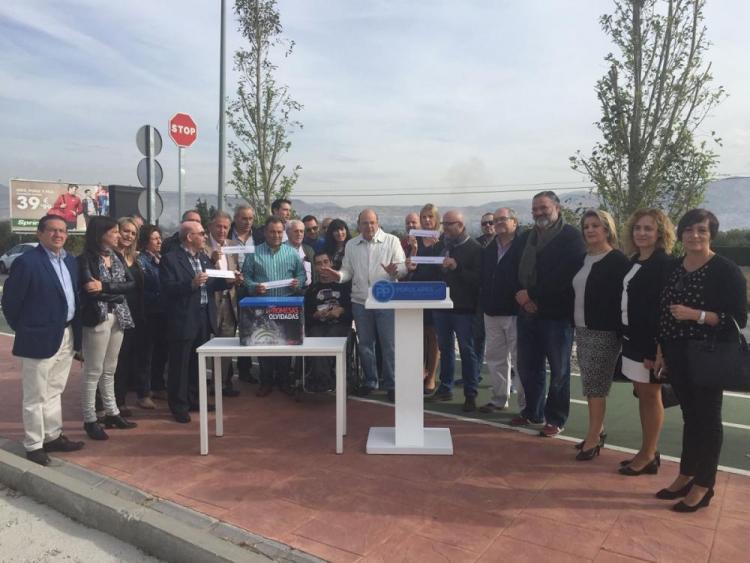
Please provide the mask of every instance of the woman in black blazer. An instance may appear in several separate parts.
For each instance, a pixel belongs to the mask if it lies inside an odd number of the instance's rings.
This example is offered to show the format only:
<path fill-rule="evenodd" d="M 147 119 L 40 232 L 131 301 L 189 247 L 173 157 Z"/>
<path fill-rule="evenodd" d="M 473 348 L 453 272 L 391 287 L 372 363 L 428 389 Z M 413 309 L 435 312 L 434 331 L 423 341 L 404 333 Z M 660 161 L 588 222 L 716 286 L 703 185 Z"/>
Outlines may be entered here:
<path fill-rule="evenodd" d="M 635 393 L 638 397 L 642 437 L 641 448 L 633 458 L 622 462 L 619 473 L 629 476 L 658 473 L 660 458 L 657 448 L 664 417 L 660 380 L 655 377 L 654 364 L 656 357 L 659 301 L 666 279 L 675 261 L 669 256 L 675 243 L 674 227 L 668 216 L 658 209 L 643 209 L 637 211 L 628 219 L 624 231 L 624 246 L 627 253 L 632 256 L 630 269 L 624 278 L 620 303 L 623 339 L 622 350 L 622 374 L 633 382 Z"/>
<path fill-rule="evenodd" d="M 615 248 L 617 244 L 617 233 L 614 221 L 610 214 L 601 210 L 588 210 L 582 217 L 581 226 L 587 250 L 580 268 L 573 278 L 572 283 L 575 295 L 574 308 L 574 317 L 577 357 L 581 373 L 583 393 L 587 400 L 589 411 L 589 427 L 585 440 L 576 446 L 580 450 L 575 458 L 580 461 L 592 460 L 599 452 L 604 443 L 604 420 L 607 396 L 611 387 L 614 371 L 620 352 L 620 321 L 619 298 L 621 294 L 622 281 L 629 264 L 624 254 Z"/>
<path fill-rule="evenodd" d="M 83 290 L 81 294 L 83 334 L 82 350 L 84 358 L 83 401 L 84 428 L 91 439 L 104 440 L 109 438 L 97 421 L 95 406 L 96 390 L 100 389 L 105 412 L 104 423 L 106 427 L 133 428 L 136 424 L 128 421 L 121 416 L 116 404 L 114 389 L 114 374 L 117 364 L 119 352 L 125 330 L 134 326 L 131 314 L 124 295 L 133 290 L 135 283 L 126 266 L 122 257 L 116 250 L 119 234 L 118 221 L 106 216 L 91 217 L 87 230 L 84 251 L 78 258 L 79 274 Z"/>
<path fill-rule="evenodd" d="M 656 497 L 664 499 L 686 498 L 673 506 L 676 512 L 693 512 L 708 505 L 713 495 L 723 436 L 721 408 L 724 390 L 718 385 L 707 387 L 697 385 L 690 380 L 687 351 L 689 341 L 715 339 L 726 341 L 737 338 L 735 323 L 743 328 L 747 321 L 747 307 L 746 280 L 737 265 L 713 252 L 709 244 L 718 232 L 719 224 L 714 214 L 704 209 L 693 209 L 684 215 L 678 225 L 678 237 L 684 246 L 686 254 L 669 276 L 661 299 L 659 321 L 659 345 L 654 369 L 666 371 L 680 403 L 684 422 L 680 474 L 668 487 L 658 492 Z"/>

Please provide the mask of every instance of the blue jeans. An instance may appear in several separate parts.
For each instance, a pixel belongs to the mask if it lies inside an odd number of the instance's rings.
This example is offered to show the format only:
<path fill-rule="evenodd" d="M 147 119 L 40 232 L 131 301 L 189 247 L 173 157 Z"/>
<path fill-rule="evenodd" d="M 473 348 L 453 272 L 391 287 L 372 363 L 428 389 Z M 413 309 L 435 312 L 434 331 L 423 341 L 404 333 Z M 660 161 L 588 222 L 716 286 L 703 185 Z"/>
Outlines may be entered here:
<path fill-rule="evenodd" d="M 479 369 L 475 349 L 473 326 L 475 315 L 449 312 L 436 310 L 433 313 L 434 322 L 438 338 L 438 344 L 440 351 L 440 386 L 437 392 L 439 393 L 451 391 L 453 387 L 455 364 L 455 340 L 457 337 L 462 366 L 464 397 L 475 397 L 477 393 L 478 377 Z"/>
<path fill-rule="evenodd" d="M 394 365 L 395 361 L 394 348 L 394 310 L 387 310 L 365 309 L 364 305 L 352 302 L 352 311 L 356 327 L 358 339 L 358 349 L 360 360 L 365 376 L 365 385 L 374 389 L 378 388 L 378 374 L 375 347 L 377 338 L 382 354 L 382 371 L 383 389 L 388 390 L 394 389 Z"/>
<path fill-rule="evenodd" d="M 568 418 L 570 402 L 570 360 L 573 338 L 573 328 L 569 320 L 542 320 L 519 314 L 517 322 L 517 340 L 518 372 L 526 395 L 526 405 L 520 415 L 535 423 L 544 422 L 562 428 Z M 549 389 L 545 400 L 546 380 L 545 359 L 549 364 L 551 374 Z"/>

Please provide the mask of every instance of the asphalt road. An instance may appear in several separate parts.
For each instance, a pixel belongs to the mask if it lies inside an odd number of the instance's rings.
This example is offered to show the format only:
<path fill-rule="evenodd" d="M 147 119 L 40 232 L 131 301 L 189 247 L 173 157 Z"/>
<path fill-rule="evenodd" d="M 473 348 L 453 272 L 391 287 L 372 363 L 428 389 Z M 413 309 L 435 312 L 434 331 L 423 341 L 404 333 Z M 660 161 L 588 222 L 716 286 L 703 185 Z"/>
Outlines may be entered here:
<path fill-rule="evenodd" d="M 4 563 L 18 562 L 35 563 L 62 561 L 73 563 L 106 563 L 110 562 L 141 563 L 158 563 L 162 560 L 151 557 L 134 547 L 108 535 L 80 524 L 49 507 L 0 484 L 0 560 Z"/>

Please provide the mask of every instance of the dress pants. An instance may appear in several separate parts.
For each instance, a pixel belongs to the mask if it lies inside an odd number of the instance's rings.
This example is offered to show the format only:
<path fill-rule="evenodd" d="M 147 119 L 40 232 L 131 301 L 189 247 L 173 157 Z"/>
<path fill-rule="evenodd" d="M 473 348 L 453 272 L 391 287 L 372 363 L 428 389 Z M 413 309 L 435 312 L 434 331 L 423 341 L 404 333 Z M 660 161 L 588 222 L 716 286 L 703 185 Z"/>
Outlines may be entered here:
<path fill-rule="evenodd" d="M 669 380 L 679 401 L 684 420 L 680 472 L 684 475 L 692 476 L 696 485 L 709 488 L 714 486 L 716 478 L 723 439 L 722 411 L 723 391 L 720 387 L 698 387 L 690 383 L 687 372 L 687 343 L 683 341 L 672 341 L 663 343 L 663 350 Z"/>
<path fill-rule="evenodd" d="M 66 327 L 59 349 L 52 357 L 43 359 L 22 358 L 22 386 L 23 390 L 22 407 L 22 415 L 24 427 L 24 447 L 28 452 L 42 448 L 43 443 L 57 439 L 62 431 L 62 419 L 61 396 L 67 382 L 73 358 L 73 327 Z"/>
<path fill-rule="evenodd" d="M 217 336 L 224 337 L 231 337 L 235 336 L 237 323 L 234 310 L 230 297 L 227 292 L 221 292 L 221 294 L 216 293 L 220 300 L 217 309 Z M 231 387 L 231 383 L 233 375 L 231 358 L 221 358 L 222 382 L 224 387 Z"/>
<path fill-rule="evenodd" d="M 188 414 L 191 405 L 198 405 L 198 362 L 196 349 L 207 341 L 210 335 L 208 312 L 207 307 L 201 307 L 200 322 L 197 333 L 193 339 L 183 340 L 170 340 L 168 346 L 169 351 L 168 368 L 168 403 L 172 414 Z"/>
<path fill-rule="evenodd" d="M 377 389 L 379 385 L 377 356 L 376 351 L 376 341 L 382 353 L 382 366 L 380 370 L 384 390 L 393 390 L 395 385 L 394 376 L 395 354 L 394 335 L 395 327 L 394 322 L 395 316 L 393 310 L 366 309 L 362 304 L 352 302 L 352 311 L 358 336 L 358 350 L 365 377 L 365 385 L 372 389 Z"/>
<path fill-rule="evenodd" d="M 138 329 L 134 327 L 124 331 L 123 338 L 119 353 L 117 366 L 114 377 L 114 386 L 116 402 L 118 407 L 125 406 L 127 393 L 132 385 L 136 384 L 139 378 L 140 348 L 138 341 Z"/>
<path fill-rule="evenodd" d="M 137 393 L 139 398 L 149 397 L 152 391 L 162 391 L 166 389 L 164 371 L 168 357 L 168 342 L 166 338 L 166 317 L 164 313 L 147 314 L 146 321 L 143 327 L 136 327 L 136 330 L 143 330 L 142 349 L 139 355 L 141 362 L 139 370 L 140 376 Z"/>
<path fill-rule="evenodd" d="M 83 327 L 82 351 L 84 358 L 84 369 L 82 402 L 84 422 L 88 423 L 97 421 L 95 406 L 97 387 L 99 390 L 104 409 L 106 415 L 115 416 L 120 414 L 116 403 L 114 385 L 114 374 L 117 367 L 119 353 L 124 334 L 114 314 L 108 312 L 106 320 L 93 327 Z"/>
<path fill-rule="evenodd" d="M 476 355 L 473 330 L 475 313 L 459 313 L 441 310 L 434 310 L 433 315 L 440 352 L 440 384 L 437 393 L 446 393 L 452 391 L 454 383 L 455 357 L 455 342 L 457 339 L 461 361 L 464 397 L 475 397 L 477 393 L 479 371 Z"/>
<path fill-rule="evenodd" d="M 507 408 L 509 400 L 511 387 L 511 381 L 516 387 L 519 409 L 525 408 L 525 398 L 522 384 L 517 373 L 517 316 L 491 316 L 484 314 L 484 320 L 486 339 L 486 356 L 492 393 L 490 404 L 500 408 Z"/>

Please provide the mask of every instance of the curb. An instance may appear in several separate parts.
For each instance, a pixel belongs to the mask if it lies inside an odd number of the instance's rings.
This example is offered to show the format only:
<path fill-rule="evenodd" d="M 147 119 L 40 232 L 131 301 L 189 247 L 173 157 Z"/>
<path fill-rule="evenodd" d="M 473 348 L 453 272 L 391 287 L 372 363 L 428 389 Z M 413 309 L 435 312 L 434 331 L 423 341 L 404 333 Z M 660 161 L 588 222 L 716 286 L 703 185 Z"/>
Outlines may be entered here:
<path fill-rule="evenodd" d="M 241 562 L 256 563 L 275 561 L 298 563 L 319 563 L 323 560 L 288 546 L 249 532 L 166 500 L 160 499 L 133 487 L 57 458 L 54 466 L 43 467 L 27 460 L 23 448 L 19 443 L 0 437 L 0 482 L 60 512 L 77 521 L 115 537 L 165 561 L 213 563 Z"/>

